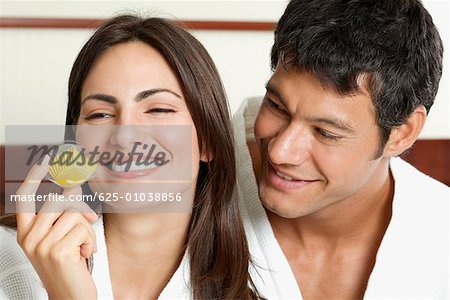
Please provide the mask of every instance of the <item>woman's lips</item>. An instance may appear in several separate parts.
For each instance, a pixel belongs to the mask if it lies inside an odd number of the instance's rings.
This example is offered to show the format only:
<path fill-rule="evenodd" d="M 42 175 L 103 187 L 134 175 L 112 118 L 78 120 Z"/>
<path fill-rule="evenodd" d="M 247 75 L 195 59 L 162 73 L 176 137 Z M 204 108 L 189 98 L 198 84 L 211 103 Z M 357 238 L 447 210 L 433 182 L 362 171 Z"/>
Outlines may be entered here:
<path fill-rule="evenodd" d="M 122 168 L 114 167 L 114 168 L 110 165 L 106 165 L 102 166 L 102 169 L 106 171 L 106 173 L 114 177 L 119 178 L 135 178 L 149 175 L 153 173 L 159 169 L 159 166 L 158 166 L 153 163 L 148 166 L 143 166 L 142 165 L 143 169 L 135 169 L 135 167 L 127 164 L 122 165 Z M 133 164 L 136 162 L 132 162 Z"/>

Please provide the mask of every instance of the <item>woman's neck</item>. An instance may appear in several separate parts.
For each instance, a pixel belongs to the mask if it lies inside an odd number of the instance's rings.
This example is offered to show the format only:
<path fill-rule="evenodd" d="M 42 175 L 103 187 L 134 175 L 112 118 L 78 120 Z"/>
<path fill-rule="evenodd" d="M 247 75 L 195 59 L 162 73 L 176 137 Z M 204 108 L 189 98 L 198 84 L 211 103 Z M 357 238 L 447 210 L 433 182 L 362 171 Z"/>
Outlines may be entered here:
<path fill-rule="evenodd" d="M 139 260 L 146 260 L 155 257 L 159 260 L 162 256 L 166 256 L 172 253 L 180 253 L 180 249 L 184 247 L 190 219 L 190 213 L 113 213 L 109 214 L 104 214 L 104 222 L 106 241 L 109 250 L 113 249 L 121 252 L 126 256 L 130 256 L 134 261 Z"/>
<path fill-rule="evenodd" d="M 130 214 L 118 213 L 104 214 L 104 226 L 110 271 L 114 294 L 118 298 L 133 294 L 135 298 L 147 298 L 159 295 L 166 285 L 179 265 L 184 252 L 191 214 L 187 213 L 134 213 Z M 152 282 L 151 286 L 147 282 Z"/>

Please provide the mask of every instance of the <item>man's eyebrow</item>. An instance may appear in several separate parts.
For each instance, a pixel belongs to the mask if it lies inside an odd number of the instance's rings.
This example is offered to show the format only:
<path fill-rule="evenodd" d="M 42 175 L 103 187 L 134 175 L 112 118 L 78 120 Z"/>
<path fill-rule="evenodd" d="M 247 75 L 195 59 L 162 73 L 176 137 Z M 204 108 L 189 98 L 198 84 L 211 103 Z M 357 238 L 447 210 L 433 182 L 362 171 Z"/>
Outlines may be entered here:
<path fill-rule="evenodd" d="M 145 99 L 150 96 L 154 95 L 158 93 L 162 93 L 166 92 L 171 94 L 177 97 L 178 98 L 182 99 L 182 97 L 180 95 L 173 91 L 168 89 L 160 88 L 154 88 L 156 89 L 151 89 L 143 91 L 137 94 L 134 99 L 135 99 L 136 102 L 139 102 Z"/>
<path fill-rule="evenodd" d="M 265 86 L 265 87 L 267 91 L 268 92 L 276 96 L 277 98 L 286 109 L 288 107 L 286 103 L 281 95 L 275 86 L 269 81 L 268 81 Z"/>
<path fill-rule="evenodd" d="M 310 122 L 326 124 L 335 128 L 341 130 L 351 133 L 353 133 L 357 131 L 347 122 L 341 119 L 330 117 L 332 118 L 310 118 L 306 119 Z"/>
<path fill-rule="evenodd" d="M 307 120 L 310 122 L 321 123 L 326 124 L 335 128 L 341 130 L 351 133 L 353 133 L 357 131 L 347 122 L 341 119 L 333 117 L 329 118 L 322 118 L 316 117 L 318 118 L 308 118 Z M 272 85 L 269 80 L 266 84 L 266 91 L 276 96 L 281 103 L 287 108 L 286 102 L 283 99 L 283 98 L 274 85 Z"/>

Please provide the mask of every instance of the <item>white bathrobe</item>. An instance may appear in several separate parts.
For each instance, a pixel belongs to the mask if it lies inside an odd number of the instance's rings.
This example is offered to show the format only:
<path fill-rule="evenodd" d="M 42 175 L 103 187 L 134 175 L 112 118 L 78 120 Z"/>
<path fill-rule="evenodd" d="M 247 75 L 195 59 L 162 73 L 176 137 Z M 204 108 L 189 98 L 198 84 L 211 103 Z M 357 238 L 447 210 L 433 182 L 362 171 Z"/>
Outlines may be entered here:
<path fill-rule="evenodd" d="M 24 253 L 16 241 L 16 231 L 0 225 L 0 299 L 9 299 L 13 300 L 24 299 L 48 299 L 46 291 L 33 267 Z M 109 270 L 103 223 L 103 219 L 101 216 L 93 225 L 97 243 L 97 251 L 93 256 L 93 262 L 92 276 L 96 286 L 98 294 L 98 299 L 113 299 L 113 295 Z M 187 299 L 191 298 L 191 293 L 189 287 L 189 264 L 187 256 L 185 254 L 180 265 L 160 295 L 159 299 Z"/>

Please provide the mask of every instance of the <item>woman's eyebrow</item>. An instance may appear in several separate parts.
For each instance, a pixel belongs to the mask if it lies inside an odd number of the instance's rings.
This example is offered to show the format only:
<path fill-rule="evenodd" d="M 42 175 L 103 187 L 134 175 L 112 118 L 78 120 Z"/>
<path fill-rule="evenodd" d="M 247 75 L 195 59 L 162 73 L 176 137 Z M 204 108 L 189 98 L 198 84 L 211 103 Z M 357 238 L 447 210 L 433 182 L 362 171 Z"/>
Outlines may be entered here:
<path fill-rule="evenodd" d="M 97 100 L 107 102 L 112 104 L 116 104 L 118 101 L 115 97 L 111 95 L 101 94 L 91 94 L 93 95 L 89 95 L 82 100 L 81 104 L 88 100 Z"/>
<path fill-rule="evenodd" d="M 162 93 L 166 92 L 171 94 L 177 97 L 178 98 L 182 99 L 182 97 L 178 94 L 168 89 L 161 88 L 157 88 L 155 89 L 151 89 L 143 91 L 139 93 L 135 96 L 135 101 L 138 102 L 139 102 L 147 98 L 148 97 L 158 93 Z"/>
<path fill-rule="evenodd" d="M 175 92 L 168 89 L 161 88 L 157 88 L 155 89 L 151 89 L 145 90 L 137 94 L 134 99 L 136 102 L 140 102 L 148 97 L 158 93 L 162 93 L 166 92 L 171 94 L 177 97 L 178 98 L 183 99 L 180 95 Z M 111 95 L 110 95 L 98 93 L 97 94 L 93 94 L 88 96 L 83 99 L 81 103 L 83 103 L 88 100 L 95 100 L 107 102 L 111 104 L 117 104 L 118 102 L 117 98 Z"/>

